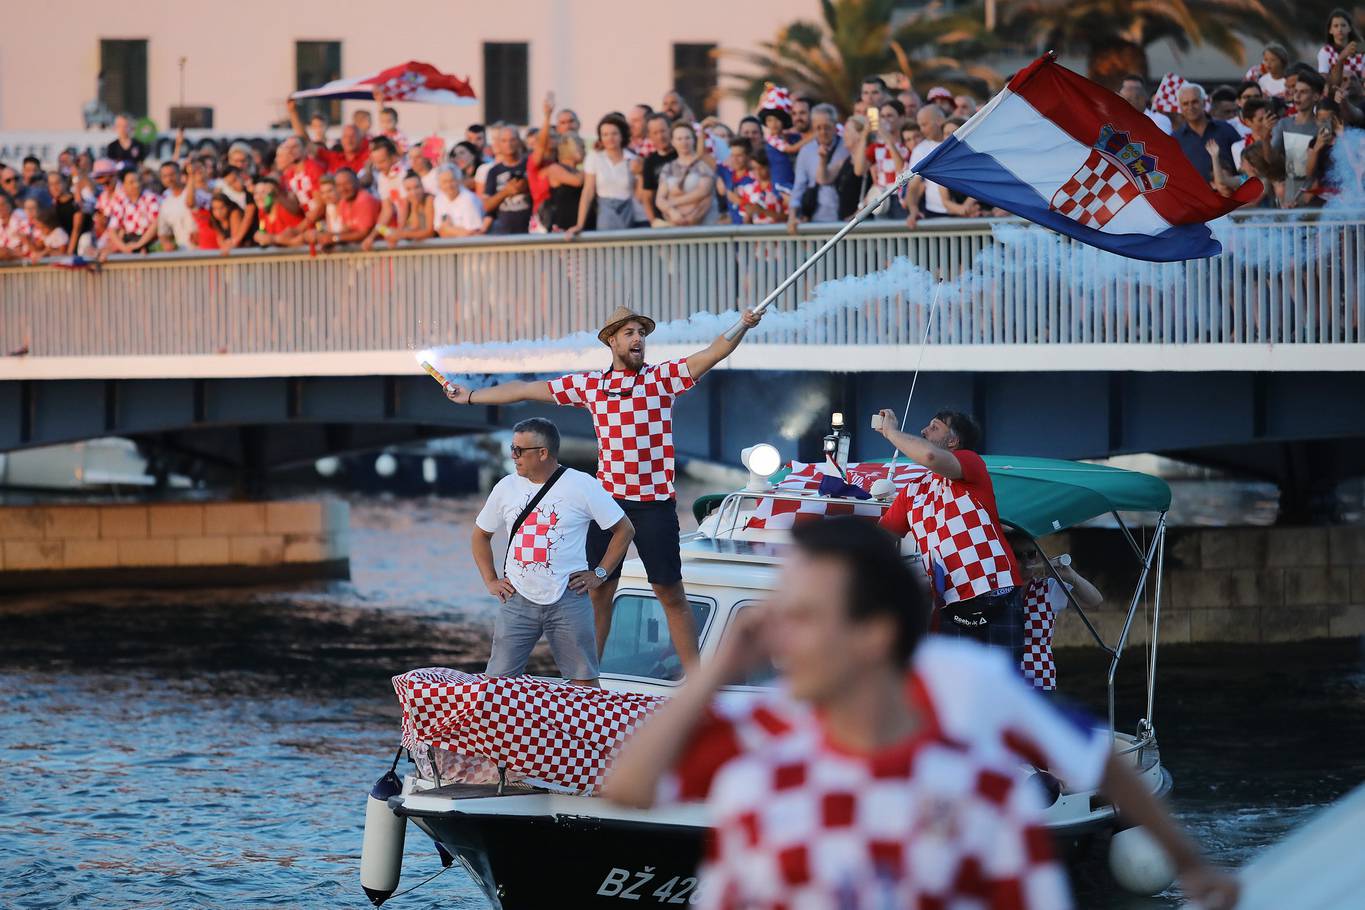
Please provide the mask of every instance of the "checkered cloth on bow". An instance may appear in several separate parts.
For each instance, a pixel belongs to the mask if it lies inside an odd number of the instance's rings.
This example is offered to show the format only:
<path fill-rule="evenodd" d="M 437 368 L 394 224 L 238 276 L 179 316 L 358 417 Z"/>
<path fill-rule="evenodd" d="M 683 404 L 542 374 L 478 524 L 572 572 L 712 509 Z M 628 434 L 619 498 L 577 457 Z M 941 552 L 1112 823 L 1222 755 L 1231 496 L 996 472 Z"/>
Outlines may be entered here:
<path fill-rule="evenodd" d="M 1067 596 L 1057 579 L 1050 577 L 1031 579 L 1024 592 L 1025 642 L 1021 668 L 1023 676 L 1039 689 L 1050 691 L 1056 689 L 1056 673 L 1052 645 L 1056 616 L 1068 603 Z"/>
<path fill-rule="evenodd" d="M 850 498 L 845 504 L 821 499 L 800 500 L 766 499 L 761 500 L 745 527 L 751 529 L 788 530 L 800 523 L 821 518 L 853 516 L 877 520 L 884 511 L 880 505 Z M 823 477 L 834 473 L 834 469 L 827 464 L 791 462 L 791 472 L 776 485 L 778 491 L 816 495 Z M 890 466 L 886 464 L 850 463 L 845 468 L 846 481 L 870 492 L 873 482 L 887 477 Z M 924 471 L 919 465 L 897 464 L 894 481 L 898 487 Z"/>
<path fill-rule="evenodd" d="M 1115 159 L 1093 148 L 1085 163 L 1052 197 L 1051 208 L 1086 227 L 1100 229 L 1121 209 L 1139 195 L 1140 191 L 1125 169 Z"/>
<path fill-rule="evenodd" d="M 910 481 L 903 493 L 908 502 L 907 519 L 911 533 L 926 561 L 926 570 L 936 591 L 941 583 L 943 604 L 952 604 L 1016 585 L 1005 543 L 997 534 L 989 514 L 966 490 L 957 490 L 951 479 L 927 471 Z"/>
<path fill-rule="evenodd" d="M 1057 861 L 1036 791 L 1020 779 L 1008 760 L 943 738 L 928 730 L 913 740 L 868 756 L 830 748 L 828 738 L 809 708 L 775 697 L 752 704 L 713 708 L 693 737 L 666 786 L 685 798 L 706 796 L 715 831 L 701 874 L 700 905 L 713 908 L 880 907 L 932 908 L 1009 907 L 1018 910 L 1064 910 L 1071 905 L 1065 875 Z"/>
<path fill-rule="evenodd" d="M 1188 83 L 1183 77 L 1174 73 L 1167 73 L 1163 77 L 1151 101 L 1151 108 L 1156 111 L 1169 114 L 1179 112 L 1179 91 Z"/>
<path fill-rule="evenodd" d="M 491 677 L 442 668 L 412 670 L 392 679 L 402 710 L 402 745 L 415 753 L 424 754 L 427 746 L 490 762 L 495 766 L 507 768 L 509 776 L 528 779 L 578 793 L 591 793 L 600 787 L 613 754 L 644 717 L 665 700 L 661 697 L 556 683 L 528 677 Z M 482 766 L 478 761 L 469 763 L 471 771 Z"/>
<path fill-rule="evenodd" d="M 655 365 L 646 365 L 636 374 L 613 370 L 565 375 L 548 382 L 557 403 L 583 407 L 591 411 L 599 450 L 598 478 L 612 497 L 637 501 L 658 501 L 674 499 L 675 449 L 673 438 L 671 409 L 675 398 L 695 385 L 684 358 Z"/>

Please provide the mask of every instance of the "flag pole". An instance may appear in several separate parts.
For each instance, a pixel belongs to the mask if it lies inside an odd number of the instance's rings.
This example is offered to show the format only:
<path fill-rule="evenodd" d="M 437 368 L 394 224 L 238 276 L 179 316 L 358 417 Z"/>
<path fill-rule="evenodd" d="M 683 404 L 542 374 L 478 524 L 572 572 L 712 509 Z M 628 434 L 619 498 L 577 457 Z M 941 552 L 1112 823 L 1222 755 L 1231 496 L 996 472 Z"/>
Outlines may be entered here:
<path fill-rule="evenodd" d="M 807 259 L 760 302 L 752 311 L 756 314 L 760 314 L 787 290 L 835 245 L 857 226 L 868 218 L 880 206 L 918 175 L 907 169 L 899 175 L 895 183 L 865 205 L 837 232 L 824 243 Z M 734 341 L 743 335 L 745 328 L 742 322 L 737 322 L 723 334 L 727 340 Z"/>

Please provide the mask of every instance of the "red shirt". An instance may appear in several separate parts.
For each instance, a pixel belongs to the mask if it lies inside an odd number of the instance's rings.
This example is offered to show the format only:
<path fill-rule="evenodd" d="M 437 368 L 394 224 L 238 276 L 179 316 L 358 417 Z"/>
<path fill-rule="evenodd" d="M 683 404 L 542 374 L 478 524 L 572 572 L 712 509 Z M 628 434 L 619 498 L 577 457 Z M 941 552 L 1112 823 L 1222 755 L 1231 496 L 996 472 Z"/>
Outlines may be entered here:
<path fill-rule="evenodd" d="M 542 166 L 533 156 L 527 159 L 527 180 L 532 202 L 532 212 L 536 211 L 540 205 L 548 196 L 551 188 L 548 181 L 542 170 Z"/>
<path fill-rule="evenodd" d="M 350 169 L 357 174 L 365 168 L 369 161 L 370 150 L 368 141 L 362 143 L 359 149 L 354 154 L 348 154 L 343 151 L 335 151 L 324 148 L 318 148 L 317 159 L 325 169 L 327 173 L 335 173 L 344 168 Z"/>
<path fill-rule="evenodd" d="M 345 231 L 360 230 L 368 232 L 374 227 L 380 213 L 380 203 L 375 197 L 363 190 L 358 190 L 352 201 L 340 200 L 337 204 L 338 215 Z"/>
<path fill-rule="evenodd" d="M 293 213 L 277 202 L 273 205 L 268 213 L 261 211 L 258 216 L 258 228 L 268 234 L 277 235 L 292 227 L 298 225 L 302 220 L 302 216 Z"/>

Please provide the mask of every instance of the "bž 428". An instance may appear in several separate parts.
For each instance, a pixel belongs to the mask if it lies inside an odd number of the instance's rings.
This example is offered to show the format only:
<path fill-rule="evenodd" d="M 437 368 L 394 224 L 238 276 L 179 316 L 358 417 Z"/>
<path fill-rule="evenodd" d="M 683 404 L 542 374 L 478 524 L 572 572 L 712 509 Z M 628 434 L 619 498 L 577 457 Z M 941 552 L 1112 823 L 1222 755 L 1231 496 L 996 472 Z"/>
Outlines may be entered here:
<path fill-rule="evenodd" d="M 609 872 L 597 890 L 598 896 L 635 901 L 645 900 L 661 904 L 693 904 L 697 902 L 697 877 L 673 876 L 664 881 L 656 874 L 653 867 L 645 867 L 640 872 L 614 867 Z"/>

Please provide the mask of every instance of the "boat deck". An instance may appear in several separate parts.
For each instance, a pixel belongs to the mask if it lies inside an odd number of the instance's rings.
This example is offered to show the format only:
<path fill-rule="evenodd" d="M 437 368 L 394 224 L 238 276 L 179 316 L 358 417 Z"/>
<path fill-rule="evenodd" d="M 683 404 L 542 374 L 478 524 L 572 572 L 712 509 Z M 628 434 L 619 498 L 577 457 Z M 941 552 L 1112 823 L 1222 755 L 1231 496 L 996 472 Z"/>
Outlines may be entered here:
<path fill-rule="evenodd" d="M 455 800 L 484 798 L 500 796 L 516 796 L 531 795 L 550 792 L 545 790 L 520 783 L 507 783 L 500 792 L 497 784 L 450 783 L 437 787 L 418 791 L 417 795 L 424 797 L 435 797 Z"/>

